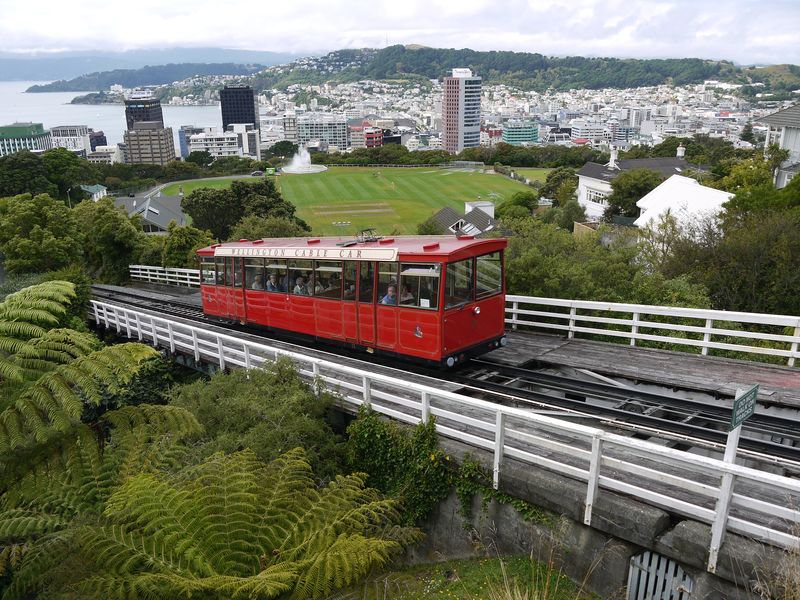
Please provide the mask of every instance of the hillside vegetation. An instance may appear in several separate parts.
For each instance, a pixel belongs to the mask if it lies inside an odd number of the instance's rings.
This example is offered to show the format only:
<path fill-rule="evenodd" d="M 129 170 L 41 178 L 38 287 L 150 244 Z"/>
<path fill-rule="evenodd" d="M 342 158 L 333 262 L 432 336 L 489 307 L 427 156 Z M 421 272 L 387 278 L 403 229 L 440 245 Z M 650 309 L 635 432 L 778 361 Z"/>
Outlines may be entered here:
<path fill-rule="evenodd" d="M 108 89 L 112 85 L 118 84 L 130 88 L 149 85 L 163 85 L 195 76 L 216 75 L 251 75 L 261 69 L 263 65 L 246 65 L 231 63 L 180 63 L 172 64 L 148 66 L 138 69 L 120 69 L 109 71 L 91 73 L 68 80 L 60 80 L 47 84 L 30 86 L 25 92 L 43 92 L 95 91 Z"/>

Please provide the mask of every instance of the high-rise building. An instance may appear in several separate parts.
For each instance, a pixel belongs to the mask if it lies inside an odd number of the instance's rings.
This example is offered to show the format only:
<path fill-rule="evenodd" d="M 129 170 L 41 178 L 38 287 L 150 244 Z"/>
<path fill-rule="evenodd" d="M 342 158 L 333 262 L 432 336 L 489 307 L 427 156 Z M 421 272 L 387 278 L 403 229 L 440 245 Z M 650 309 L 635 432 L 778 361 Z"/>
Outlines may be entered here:
<path fill-rule="evenodd" d="M 473 75 L 471 69 L 453 69 L 452 76 L 444 78 L 442 109 L 443 130 L 443 149 L 456 154 L 465 148 L 476 147 L 480 146 L 481 94 L 482 78 Z"/>
<path fill-rule="evenodd" d="M 527 120 L 520 120 L 512 119 L 503 124 L 502 131 L 502 141 L 508 144 L 518 146 L 533 144 L 538 142 L 538 124 L 532 122 Z"/>
<path fill-rule="evenodd" d="M 163 165 L 176 159 L 172 128 L 163 128 L 163 123 L 142 121 L 134 123 L 133 128 L 124 133 L 124 142 L 127 149 L 126 162 L 133 164 L 150 164 Z"/>
<path fill-rule="evenodd" d="M 258 105 L 254 90 L 249 86 L 225 86 L 220 92 L 220 96 L 222 119 L 222 127 L 223 131 L 227 131 L 230 124 L 253 124 L 256 129 L 260 128 L 258 112 Z"/>
<path fill-rule="evenodd" d="M 127 129 L 132 130 L 135 123 L 140 122 L 157 122 L 163 129 L 164 123 L 161 102 L 157 99 L 149 96 L 133 96 L 125 101 L 125 110 Z"/>
<path fill-rule="evenodd" d="M 90 147 L 92 152 L 96 150 L 98 146 L 108 146 L 107 139 L 103 131 L 90 131 L 89 135 L 90 143 Z"/>
<path fill-rule="evenodd" d="M 29 150 L 32 152 L 42 152 L 53 147 L 50 131 L 44 129 L 42 123 L 22 122 L 18 122 L 7 126 L 0 127 L 0 156 L 11 154 L 24 150 Z"/>
<path fill-rule="evenodd" d="M 310 113 L 297 118 L 297 133 L 298 143 L 306 146 L 319 144 L 332 146 L 342 151 L 348 147 L 348 128 L 346 119 L 343 114 L 339 115 L 327 113 Z"/>

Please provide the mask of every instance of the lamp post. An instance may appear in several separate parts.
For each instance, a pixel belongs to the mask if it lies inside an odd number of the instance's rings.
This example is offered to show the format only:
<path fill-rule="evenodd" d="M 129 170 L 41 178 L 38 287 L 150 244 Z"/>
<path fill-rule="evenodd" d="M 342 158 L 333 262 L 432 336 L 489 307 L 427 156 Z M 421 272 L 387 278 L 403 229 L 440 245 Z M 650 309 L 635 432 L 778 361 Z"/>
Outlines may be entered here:
<path fill-rule="evenodd" d="M 76 185 L 72 185 L 74 186 L 69 187 L 66 192 L 68 200 L 68 205 L 71 210 L 72 208 L 70 195 L 70 191 L 76 187 L 79 187 Z"/>

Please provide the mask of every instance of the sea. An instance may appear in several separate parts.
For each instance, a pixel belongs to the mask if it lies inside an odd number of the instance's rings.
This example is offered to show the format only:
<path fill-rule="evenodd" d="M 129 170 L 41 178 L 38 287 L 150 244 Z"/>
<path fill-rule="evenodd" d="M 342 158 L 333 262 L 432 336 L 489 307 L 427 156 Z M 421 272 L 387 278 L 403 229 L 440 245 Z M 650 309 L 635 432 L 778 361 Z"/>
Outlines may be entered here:
<path fill-rule="evenodd" d="M 0 125 L 8 125 L 15 122 L 35 122 L 42 123 L 46 129 L 56 126 L 69 125 L 85 125 L 96 131 L 101 130 L 105 133 L 108 143 L 113 144 L 122 142 L 126 124 L 124 109 L 122 104 L 92 105 L 69 104 L 72 99 L 87 92 L 24 93 L 30 85 L 48 83 L 40 81 L 0 81 Z M 200 127 L 221 127 L 221 114 L 219 106 L 174 106 L 162 105 L 165 126 L 173 129 L 176 152 L 179 148 L 178 139 L 178 131 L 181 125 L 192 125 Z"/>

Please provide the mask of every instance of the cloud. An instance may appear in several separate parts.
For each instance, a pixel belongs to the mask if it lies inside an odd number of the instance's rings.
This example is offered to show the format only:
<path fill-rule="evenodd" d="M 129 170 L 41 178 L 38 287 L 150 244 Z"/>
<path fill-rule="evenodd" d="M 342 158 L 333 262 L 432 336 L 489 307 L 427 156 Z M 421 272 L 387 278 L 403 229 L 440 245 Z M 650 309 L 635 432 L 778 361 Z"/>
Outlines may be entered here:
<path fill-rule="evenodd" d="M 457 0 L 296 0 L 292 2 L 253 2 L 249 0 L 139 0 L 135 3 L 104 0 L 35 0 L 31 2 L 0 0 L 0 50 L 13 51 L 47 50 L 119 50 L 172 47 L 215 47 L 298 52 L 320 52 L 347 47 L 382 47 L 386 42 L 444 47 L 526 51 L 554 55 L 638 57 L 695 57 L 732 60 L 742 63 L 800 63 L 800 3 L 793 0 L 731 0 L 726 3 L 708 0 L 678 0 L 634 3 L 629 0 Z"/>

